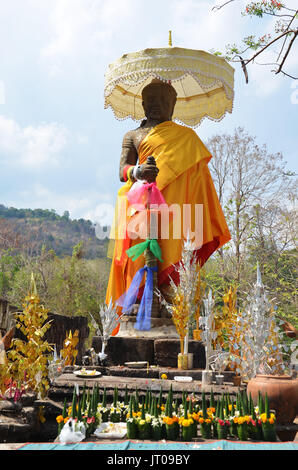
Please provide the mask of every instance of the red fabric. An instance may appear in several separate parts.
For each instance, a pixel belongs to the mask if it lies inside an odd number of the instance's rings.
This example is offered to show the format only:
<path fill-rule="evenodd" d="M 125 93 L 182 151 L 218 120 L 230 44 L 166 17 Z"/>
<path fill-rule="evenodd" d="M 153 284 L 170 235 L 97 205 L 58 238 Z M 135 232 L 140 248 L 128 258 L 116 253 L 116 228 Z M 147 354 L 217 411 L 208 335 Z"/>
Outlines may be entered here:
<path fill-rule="evenodd" d="M 127 173 L 129 169 L 130 168 L 134 165 L 126 165 L 123 170 L 123 177 L 125 181 L 126 182 L 128 178 L 127 177 Z"/>

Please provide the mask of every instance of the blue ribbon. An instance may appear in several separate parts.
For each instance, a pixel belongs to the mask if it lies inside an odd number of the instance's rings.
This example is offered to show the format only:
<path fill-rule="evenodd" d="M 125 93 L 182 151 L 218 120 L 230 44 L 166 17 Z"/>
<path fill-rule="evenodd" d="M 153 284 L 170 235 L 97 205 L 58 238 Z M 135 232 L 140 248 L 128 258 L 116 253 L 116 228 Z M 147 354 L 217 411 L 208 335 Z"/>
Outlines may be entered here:
<path fill-rule="evenodd" d="M 135 327 L 137 330 L 148 331 L 151 329 L 151 312 L 153 297 L 153 273 L 158 271 L 158 267 L 151 267 L 145 266 L 137 271 L 133 279 L 129 288 L 126 293 L 121 296 L 117 301 L 116 304 L 122 307 L 123 313 L 128 313 L 136 302 L 140 286 L 145 272 L 147 273 L 145 285 L 140 305 L 138 311 Z"/>

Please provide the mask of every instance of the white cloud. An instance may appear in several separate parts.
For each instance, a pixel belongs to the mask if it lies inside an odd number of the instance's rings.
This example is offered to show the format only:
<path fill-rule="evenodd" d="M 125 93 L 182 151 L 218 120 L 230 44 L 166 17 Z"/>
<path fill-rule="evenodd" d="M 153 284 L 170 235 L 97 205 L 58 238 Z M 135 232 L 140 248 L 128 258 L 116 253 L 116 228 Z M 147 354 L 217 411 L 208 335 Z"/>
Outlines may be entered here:
<path fill-rule="evenodd" d="M 182 42 L 187 47 L 194 49 L 200 49 L 208 51 L 213 48 L 217 50 L 225 50 L 224 46 L 229 42 L 235 42 L 240 39 L 246 21 L 240 14 L 241 9 L 239 5 L 233 8 L 228 5 L 218 11 L 211 9 L 221 2 L 217 1 L 203 0 L 204 1 L 191 0 L 175 0 L 172 5 L 173 7 L 172 19 L 173 27 L 173 45 L 179 46 Z"/>
<path fill-rule="evenodd" d="M 22 127 L 13 119 L 0 116 L 0 158 L 5 162 L 11 165 L 21 165 L 30 169 L 41 169 L 47 166 L 58 166 L 61 161 L 61 156 L 63 151 L 68 143 L 69 133 L 65 127 L 55 123 L 44 123 L 37 126 L 31 126 Z"/>
<path fill-rule="evenodd" d="M 131 21 L 133 17 L 137 20 L 137 14 L 139 2 L 135 0 L 123 0 L 119 1 L 101 0 L 52 0 L 49 25 L 51 32 L 51 40 L 41 49 L 41 56 L 49 68 L 52 75 L 55 75 L 61 72 L 65 66 L 65 61 L 76 63 L 78 67 L 82 67 L 87 57 L 92 57 L 95 62 L 92 66 L 96 65 L 101 61 L 103 57 L 110 57 L 111 51 L 116 45 L 113 41 L 113 36 L 120 28 L 124 28 Z"/>

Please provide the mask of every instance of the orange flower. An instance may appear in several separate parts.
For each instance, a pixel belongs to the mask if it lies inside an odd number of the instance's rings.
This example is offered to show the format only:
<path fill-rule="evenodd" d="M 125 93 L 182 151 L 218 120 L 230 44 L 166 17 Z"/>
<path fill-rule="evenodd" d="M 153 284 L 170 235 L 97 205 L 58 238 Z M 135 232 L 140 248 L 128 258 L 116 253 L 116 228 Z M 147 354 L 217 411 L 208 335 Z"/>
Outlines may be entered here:
<path fill-rule="evenodd" d="M 168 425 L 172 425 L 174 423 L 174 419 L 170 417 L 164 417 L 163 420 L 164 423 Z"/>
<path fill-rule="evenodd" d="M 56 420 L 58 424 L 59 424 L 64 421 L 64 419 L 62 415 L 60 415 L 56 417 Z"/>

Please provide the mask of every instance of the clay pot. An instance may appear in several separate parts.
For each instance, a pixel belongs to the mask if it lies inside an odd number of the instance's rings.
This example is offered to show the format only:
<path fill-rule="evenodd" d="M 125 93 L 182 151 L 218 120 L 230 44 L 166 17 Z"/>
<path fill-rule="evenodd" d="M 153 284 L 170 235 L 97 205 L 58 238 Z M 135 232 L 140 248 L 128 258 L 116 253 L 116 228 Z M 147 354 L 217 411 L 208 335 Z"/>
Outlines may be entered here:
<path fill-rule="evenodd" d="M 276 414 L 276 425 L 287 425 L 292 424 L 298 413 L 298 380 L 288 375 L 281 376 L 267 375 L 257 375 L 249 381 L 247 387 L 248 396 L 250 393 L 255 404 L 257 404 L 258 398 L 258 392 L 260 391 L 264 397 L 267 392 L 270 409 L 274 410 Z M 293 440 L 296 434 L 296 431 L 277 431 L 277 435 L 282 442 Z"/>

